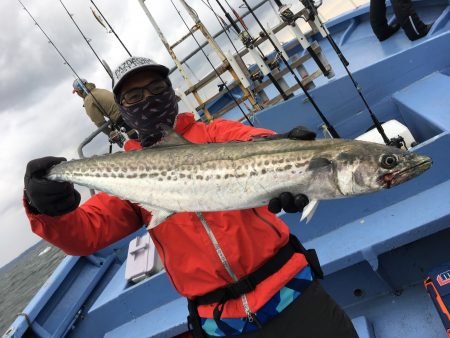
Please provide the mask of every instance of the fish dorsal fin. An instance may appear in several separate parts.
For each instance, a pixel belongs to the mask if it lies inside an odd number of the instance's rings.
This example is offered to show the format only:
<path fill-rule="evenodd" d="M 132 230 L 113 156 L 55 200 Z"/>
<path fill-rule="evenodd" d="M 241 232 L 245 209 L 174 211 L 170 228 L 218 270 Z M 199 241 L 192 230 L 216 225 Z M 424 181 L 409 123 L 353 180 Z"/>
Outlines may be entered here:
<path fill-rule="evenodd" d="M 170 147 L 183 145 L 192 144 L 192 143 L 176 132 L 171 128 L 167 126 L 163 125 L 160 127 L 163 133 L 163 137 L 162 137 L 161 141 L 160 141 L 151 147 L 152 148 Z"/>

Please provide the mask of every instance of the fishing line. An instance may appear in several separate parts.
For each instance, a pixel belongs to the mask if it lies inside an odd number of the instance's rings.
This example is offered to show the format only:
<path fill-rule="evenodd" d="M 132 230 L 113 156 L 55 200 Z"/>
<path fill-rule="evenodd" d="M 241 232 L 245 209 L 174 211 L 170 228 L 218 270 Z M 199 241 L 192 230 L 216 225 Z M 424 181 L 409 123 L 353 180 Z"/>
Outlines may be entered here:
<path fill-rule="evenodd" d="M 47 34 L 37 21 L 20 0 L 17 0 L 33 21 L 35 24 L 44 35 L 63 60 L 65 65 L 67 65 L 73 73 L 81 85 L 83 82 L 81 78 L 62 53 Z M 104 115 L 107 116 L 107 114 L 105 110 L 90 90 L 89 90 L 83 86 L 87 93 L 91 95 Z M 113 128 L 118 130 L 120 131 L 116 125 L 110 120 L 109 122 L 110 122 Z"/>
<path fill-rule="evenodd" d="M 330 75 L 330 71 L 326 68 L 319 56 L 313 49 L 311 45 L 307 39 L 296 25 L 296 21 L 299 17 L 292 12 L 289 7 L 285 5 L 279 0 L 273 0 L 279 8 L 278 15 L 281 19 L 284 22 L 291 26 L 293 30 L 302 35 L 298 36 L 295 34 L 301 45 L 309 54 L 318 66 L 321 71 L 324 75 L 328 77 Z"/>
<path fill-rule="evenodd" d="M 76 22 L 73 17 L 73 14 L 70 14 L 70 13 L 62 1 L 63 0 L 59 0 L 59 1 L 69 17 L 76 27 L 90 48 L 109 76 L 113 79 L 113 77 L 109 70 L 104 64 L 92 46 L 89 39 L 86 37 Z"/>
<path fill-rule="evenodd" d="M 395 146 L 399 148 L 403 145 L 404 141 L 401 137 L 389 139 L 385 133 L 381 123 L 371 109 L 366 99 L 363 94 L 360 86 L 354 78 L 351 72 L 348 68 L 349 63 L 337 45 L 326 27 L 320 18 L 318 14 L 317 7 L 321 6 L 321 2 L 316 8 L 315 4 L 310 0 L 300 0 L 301 3 L 307 8 L 310 13 L 310 17 L 305 19 L 305 21 L 313 20 L 316 17 L 322 29 L 326 33 L 326 37 L 332 47 L 338 56 L 354 86 L 356 90 L 363 102 L 368 111 L 373 122 L 377 130 L 382 137 L 385 144 Z"/>
<path fill-rule="evenodd" d="M 227 37 L 232 46 L 236 53 L 240 58 L 243 62 L 241 55 L 240 57 L 238 50 L 227 31 L 229 31 L 229 29 L 227 29 L 227 26 L 233 29 L 233 30 L 237 37 L 238 35 L 238 34 L 234 29 L 235 28 L 231 25 L 227 25 L 225 21 L 221 16 L 217 14 L 211 5 L 209 1 L 210 0 L 201 0 L 213 13 L 218 21 L 223 31 Z"/>
<path fill-rule="evenodd" d="M 275 50 L 279 55 L 279 56 L 290 72 L 304 93 L 307 98 L 311 103 L 318 114 L 324 123 L 330 134 L 333 138 L 341 138 L 337 132 L 327 119 L 318 106 L 315 101 L 308 92 L 293 70 L 276 45 L 269 35 L 260 21 L 252 9 L 248 4 L 246 0 L 242 0 L 245 5 L 256 21 L 268 39 L 271 43 Z"/>
<path fill-rule="evenodd" d="M 93 0 L 90 0 L 90 1 L 99 13 L 110 29 L 113 34 L 114 34 L 125 50 L 130 57 L 133 55 L 129 52 L 129 51 L 125 45 L 119 37 L 115 31 L 106 18 L 96 5 Z"/>
<path fill-rule="evenodd" d="M 222 5 L 219 0 L 216 0 L 217 3 L 226 16 L 230 23 L 239 34 L 238 34 L 243 44 L 246 48 L 250 50 L 255 48 L 254 41 L 255 41 L 248 30 L 247 27 L 243 21 L 230 5 L 226 0 L 226 2 L 231 9 L 238 20 L 241 24 L 245 32 L 245 34 L 234 21 L 229 13 L 225 9 Z M 289 98 L 293 96 L 292 94 L 288 96 L 278 82 L 269 71 L 267 75 L 273 84 L 280 94 L 285 101 L 289 99 Z M 261 55 L 264 62 L 268 59 L 263 53 L 259 47 L 260 46 L 256 46 L 256 50 L 257 49 Z"/>
<path fill-rule="evenodd" d="M 192 31 L 189 27 L 178 9 L 174 3 L 173 0 L 170 0 L 173 6 L 186 27 L 197 44 L 205 57 L 222 83 L 224 87 L 225 87 L 235 103 L 247 121 L 251 126 L 255 126 L 253 124 L 236 99 L 232 93 L 231 92 L 225 81 L 224 81 L 219 73 L 212 63 L 211 61 L 201 46 L 199 42 L 196 38 Z M 191 11 L 192 9 L 195 13 L 195 10 L 191 8 Z"/>
<path fill-rule="evenodd" d="M 237 56 L 239 58 L 243 65 L 245 65 L 245 63 L 239 52 L 236 47 L 227 31 L 226 27 L 226 23 L 214 10 L 209 1 L 210 0 L 206 0 L 206 4 L 204 0 L 201 1 L 213 12 L 221 27 L 226 36 L 233 47 Z M 252 91 L 248 91 L 252 94 L 252 96 L 255 100 L 255 95 Z M 244 100 L 244 105 L 247 109 L 247 110 L 251 111 L 245 103 L 245 101 Z M 239 35 L 233 28 L 233 30 L 237 36 Z M 233 27 L 230 23 L 229 27 Z"/>

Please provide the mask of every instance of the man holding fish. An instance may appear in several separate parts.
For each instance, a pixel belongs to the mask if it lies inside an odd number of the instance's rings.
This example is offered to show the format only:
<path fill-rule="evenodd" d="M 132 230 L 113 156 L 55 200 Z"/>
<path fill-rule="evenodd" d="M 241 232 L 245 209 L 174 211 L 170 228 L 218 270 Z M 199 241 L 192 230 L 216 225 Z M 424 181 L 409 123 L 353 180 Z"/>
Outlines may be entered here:
<path fill-rule="evenodd" d="M 314 251 L 305 249 L 275 214 L 282 209 L 287 212 L 301 212 L 309 203 L 319 199 L 343 197 L 377 190 L 400 183 L 428 169 L 431 164 L 427 158 L 379 145 L 369 146 L 363 142 L 332 140 L 314 142 L 315 134 L 303 127 L 298 127 L 283 135 L 276 135 L 270 130 L 255 128 L 237 122 L 218 119 L 208 124 L 194 120 L 193 113 L 179 114 L 175 94 L 168 76 L 168 69 L 147 58 L 131 57 L 123 62 L 114 72 L 113 92 L 125 122 L 139 132 L 139 141 L 131 140 L 124 147 L 129 152 L 64 163 L 64 158 L 46 157 L 29 162 L 25 176 L 24 204 L 33 232 L 72 255 L 89 255 L 113 243 L 146 225 L 160 255 L 169 278 L 179 293 L 189 299 L 189 322 L 194 337 L 308 337 L 315 338 L 358 337 L 350 319 L 321 287 L 317 279 L 323 276 Z M 73 182 L 102 190 L 79 207 L 80 196 L 73 186 Z"/>

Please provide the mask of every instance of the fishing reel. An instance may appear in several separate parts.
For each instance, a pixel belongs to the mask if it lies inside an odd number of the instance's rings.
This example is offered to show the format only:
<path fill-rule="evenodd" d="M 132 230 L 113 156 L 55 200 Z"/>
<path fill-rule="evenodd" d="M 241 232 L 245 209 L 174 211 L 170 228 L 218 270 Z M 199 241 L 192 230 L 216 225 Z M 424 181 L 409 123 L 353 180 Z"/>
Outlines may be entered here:
<path fill-rule="evenodd" d="M 300 0 L 300 1 L 303 5 L 306 8 L 300 12 L 303 12 L 302 17 L 306 22 L 310 21 L 314 21 L 315 17 L 318 13 L 317 9 L 322 5 L 322 0 L 317 1 L 317 2 L 313 0 Z"/>
<path fill-rule="evenodd" d="M 262 82 L 263 78 L 264 78 L 264 74 L 258 68 L 258 70 L 250 74 L 250 79 L 255 82 Z"/>
<path fill-rule="evenodd" d="M 239 37 L 244 46 L 248 48 L 253 48 L 254 46 L 254 40 L 247 31 L 243 31 L 239 33 Z"/>
<path fill-rule="evenodd" d="M 285 22 L 290 25 L 295 25 L 295 22 L 298 17 L 292 12 L 290 8 L 292 6 L 288 5 L 281 5 L 283 6 L 279 7 L 279 15 L 283 22 Z"/>
<path fill-rule="evenodd" d="M 402 136 L 399 135 L 398 137 L 394 137 L 390 139 L 388 145 L 391 146 L 395 147 L 399 149 L 403 147 L 407 150 L 408 150 L 405 140 Z"/>
<path fill-rule="evenodd" d="M 124 127 L 123 130 L 114 130 L 110 132 L 109 137 L 109 141 L 111 145 L 114 143 L 118 145 L 121 149 L 126 141 L 126 137 L 124 135 L 125 131 Z"/>
<path fill-rule="evenodd" d="M 271 61 L 267 62 L 268 67 L 269 65 L 270 70 L 279 69 L 280 65 L 280 56 L 278 53 Z"/>

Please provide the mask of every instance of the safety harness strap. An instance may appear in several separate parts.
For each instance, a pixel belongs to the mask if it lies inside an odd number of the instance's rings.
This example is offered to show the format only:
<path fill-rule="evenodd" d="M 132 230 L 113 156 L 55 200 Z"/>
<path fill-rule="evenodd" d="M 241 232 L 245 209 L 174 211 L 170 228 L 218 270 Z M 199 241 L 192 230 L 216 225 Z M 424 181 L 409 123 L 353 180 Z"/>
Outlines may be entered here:
<path fill-rule="evenodd" d="M 217 322 L 220 318 L 225 302 L 231 299 L 235 299 L 255 289 L 258 284 L 282 268 L 296 252 L 303 254 L 308 262 L 316 278 L 323 279 L 323 274 L 316 252 L 312 249 L 306 250 L 297 238 L 291 234 L 288 243 L 283 247 L 271 258 L 259 268 L 245 277 L 241 278 L 236 282 L 215 290 L 204 295 L 196 297 L 195 299 L 188 299 L 188 307 L 189 311 L 188 324 L 193 331 L 195 337 L 207 337 L 201 326 L 200 319 L 197 308 L 200 305 L 204 305 L 217 303 L 214 312 L 214 318 Z"/>
<path fill-rule="evenodd" d="M 283 247 L 271 258 L 259 268 L 252 273 L 240 279 L 236 282 L 215 290 L 204 295 L 195 298 L 195 300 L 198 305 L 205 305 L 219 302 L 223 303 L 229 300 L 238 298 L 242 295 L 252 291 L 256 288 L 257 285 L 283 267 L 296 251 L 289 241 L 288 244 Z"/>

